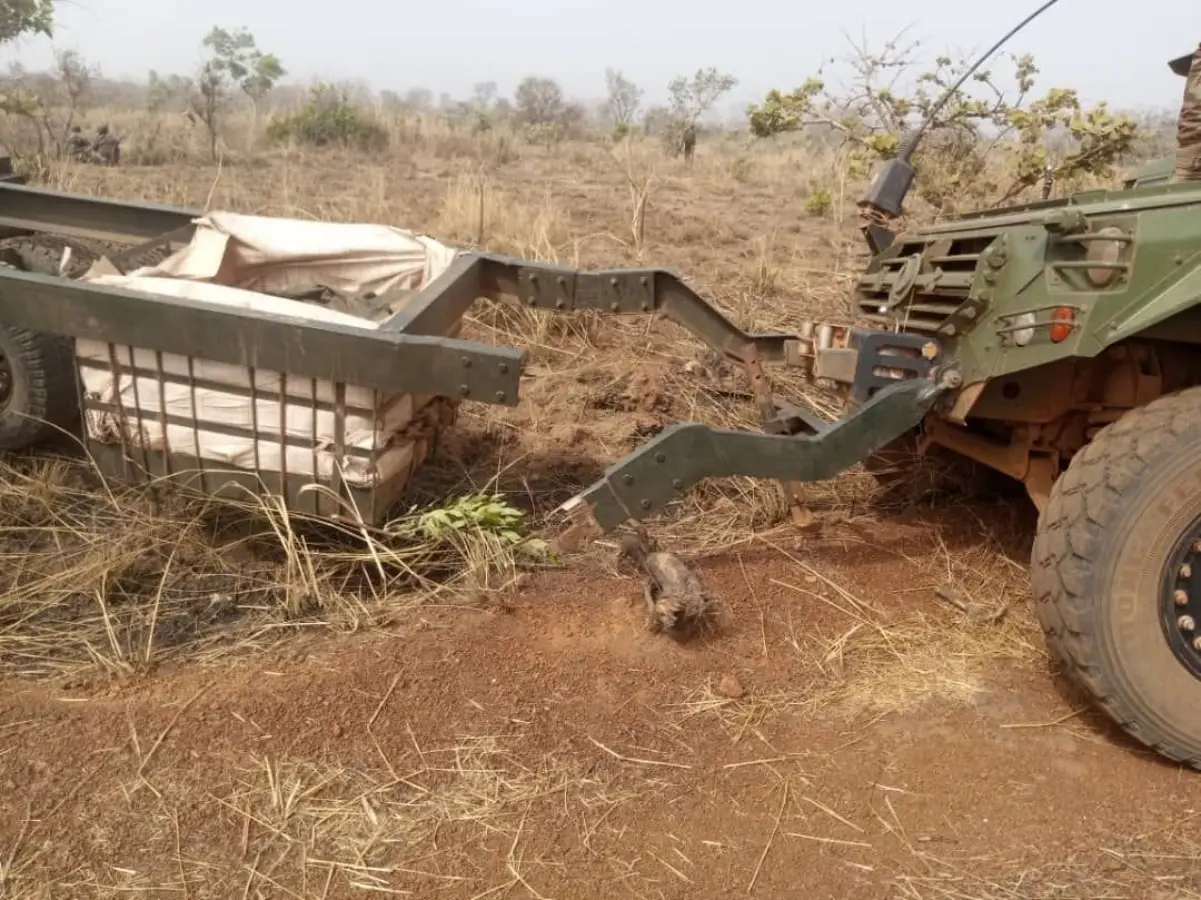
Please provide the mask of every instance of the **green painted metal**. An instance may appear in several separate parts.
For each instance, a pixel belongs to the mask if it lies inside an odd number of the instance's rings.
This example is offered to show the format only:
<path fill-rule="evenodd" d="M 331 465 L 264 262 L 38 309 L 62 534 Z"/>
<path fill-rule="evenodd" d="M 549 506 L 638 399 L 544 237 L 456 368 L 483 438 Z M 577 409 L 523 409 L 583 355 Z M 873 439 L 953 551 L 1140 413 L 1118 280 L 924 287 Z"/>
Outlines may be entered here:
<path fill-rule="evenodd" d="M 522 351 L 460 340 L 327 323 L 94 285 L 14 270 L 0 270 L 0 323 L 42 332 L 87 338 L 209 360 L 397 392 L 440 395 L 510 405 L 516 404 Z"/>
<path fill-rule="evenodd" d="M 997 377 L 1068 357 L 1093 357 L 1113 344 L 1168 322 L 1194 309 L 1201 300 L 1201 184 L 1183 183 L 1091 192 L 1055 202 L 962 217 L 900 235 L 889 248 L 875 257 L 857 284 L 855 299 L 860 311 L 881 328 L 922 331 L 938 338 L 968 384 Z M 1056 308 L 1073 310 L 1074 328 L 1066 341 L 1052 342 L 1049 328 Z M 1108 240 L 1116 251 L 1111 261 L 1089 260 L 1089 247 L 1102 248 Z M 1098 285 L 1087 274 L 1101 266 L 1113 273 L 1112 282 Z M 1034 330 L 1027 343 L 1015 339 L 1026 325 Z M 918 273 L 915 284 L 907 285 L 906 267 Z"/>
<path fill-rule="evenodd" d="M 573 517 L 574 526 L 605 533 L 630 520 L 643 520 L 661 511 L 705 479 L 741 476 L 774 479 L 789 482 L 812 482 L 832 478 L 917 426 L 946 390 L 924 379 L 910 379 L 888 385 L 855 412 L 813 435 L 777 435 L 708 427 L 700 424 L 684 423 L 671 426 L 608 469 L 603 478 L 562 507 Z"/>
<path fill-rule="evenodd" d="M 1129 189 L 1168 183 L 1171 178 L 1175 164 L 1175 156 L 1165 156 L 1149 161 L 1139 168 L 1134 175 L 1123 183 L 1124 188 Z"/>
<path fill-rule="evenodd" d="M 123 243 L 138 243 L 190 225 L 192 221 L 203 213 L 198 210 L 155 204 L 127 202 L 56 191 L 13 183 L 0 183 L 0 231 L 7 235 L 48 233 L 66 237 L 93 239 Z"/>

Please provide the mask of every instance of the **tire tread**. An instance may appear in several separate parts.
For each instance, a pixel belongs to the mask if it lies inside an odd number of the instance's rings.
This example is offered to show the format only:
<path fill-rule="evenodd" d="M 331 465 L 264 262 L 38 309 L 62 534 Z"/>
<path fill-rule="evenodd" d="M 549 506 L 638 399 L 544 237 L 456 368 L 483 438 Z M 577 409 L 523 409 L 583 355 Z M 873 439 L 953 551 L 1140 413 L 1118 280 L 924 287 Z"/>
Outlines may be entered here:
<path fill-rule="evenodd" d="M 1032 552 L 1031 581 L 1035 610 L 1049 650 L 1063 665 L 1068 674 L 1124 732 L 1167 758 L 1201 770 L 1201 745 L 1190 746 L 1153 725 L 1124 697 L 1102 662 L 1098 646 L 1099 607 L 1092 598 L 1088 573 L 1101 562 L 1104 535 L 1121 511 L 1124 493 L 1165 449 L 1186 440 L 1201 418 L 1201 388 L 1193 388 L 1157 399 L 1130 412 L 1098 433 L 1076 456 L 1054 486 L 1040 520 Z"/>

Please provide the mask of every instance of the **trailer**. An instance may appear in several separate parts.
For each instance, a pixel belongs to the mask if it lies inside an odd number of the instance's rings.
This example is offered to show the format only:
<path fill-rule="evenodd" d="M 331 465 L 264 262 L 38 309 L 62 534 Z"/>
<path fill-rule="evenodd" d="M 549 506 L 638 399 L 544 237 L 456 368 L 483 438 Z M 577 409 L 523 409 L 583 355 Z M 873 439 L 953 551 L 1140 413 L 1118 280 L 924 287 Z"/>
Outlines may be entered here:
<path fill-rule="evenodd" d="M 672 426 L 569 504 L 582 528 L 566 531 L 563 542 L 655 514 L 703 478 L 795 469 L 796 423 L 813 418 L 773 396 L 763 364 L 803 360 L 826 335 L 747 335 L 668 269 L 586 271 L 452 248 L 430 238 L 378 225 L 338 225 L 203 211 L 83 196 L 0 182 L 0 332 L 6 405 L 0 416 L 0 450 L 27 450 L 66 430 L 79 438 L 103 474 L 133 481 L 170 479 L 212 495 L 251 491 L 273 494 L 297 512 L 382 523 L 463 402 L 517 405 L 524 354 L 520 349 L 487 346 L 458 337 L 463 316 L 480 297 L 511 302 L 552 314 L 588 309 L 613 314 L 663 314 L 749 374 L 768 434 L 723 431 L 689 423 Z M 930 393 L 906 383 L 878 398 L 831 433 L 807 437 L 812 471 L 790 481 L 833 474 L 822 447 L 865 454 L 916 424 Z M 378 294 L 344 273 L 349 266 L 401 269 L 415 246 L 420 277 L 396 278 Z M 367 311 L 354 315 L 319 301 L 340 294 Z M 861 363 L 889 348 L 874 335 Z"/>

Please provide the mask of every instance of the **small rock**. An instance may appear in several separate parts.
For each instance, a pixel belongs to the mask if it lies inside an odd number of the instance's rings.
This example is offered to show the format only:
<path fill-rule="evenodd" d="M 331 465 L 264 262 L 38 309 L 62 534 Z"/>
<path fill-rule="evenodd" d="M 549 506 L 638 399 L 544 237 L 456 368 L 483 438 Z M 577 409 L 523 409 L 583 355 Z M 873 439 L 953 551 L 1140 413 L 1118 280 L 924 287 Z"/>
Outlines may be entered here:
<path fill-rule="evenodd" d="M 333 727 L 333 734 L 335 738 L 341 738 L 344 732 L 342 726 L 339 724 L 335 724 Z"/>
<path fill-rule="evenodd" d="M 722 677 L 717 687 L 716 692 L 718 695 L 729 699 L 739 699 L 745 696 L 746 691 L 740 681 L 733 675 L 727 674 Z"/>

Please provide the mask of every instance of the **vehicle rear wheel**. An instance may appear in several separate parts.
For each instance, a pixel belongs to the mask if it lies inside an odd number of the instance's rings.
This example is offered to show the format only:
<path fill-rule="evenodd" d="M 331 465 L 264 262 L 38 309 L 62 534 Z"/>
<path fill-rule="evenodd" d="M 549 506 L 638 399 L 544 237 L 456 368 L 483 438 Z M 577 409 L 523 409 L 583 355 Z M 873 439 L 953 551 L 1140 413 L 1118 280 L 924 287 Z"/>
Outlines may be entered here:
<path fill-rule="evenodd" d="M 13 327 L 0 327 L 0 451 L 18 451 L 28 449 L 62 436 L 64 430 L 70 432 L 79 421 L 79 381 L 72 338 Z M 51 236 L 32 236 L 0 240 L 0 265 L 43 274 L 58 274 L 65 249 L 72 250 L 65 272 L 68 277 L 81 275 L 97 257 L 84 247 Z"/>
<path fill-rule="evenodd" d="M 1194 388 L 1159 399 L 1130 412 L 1101 432 L 1077 454 L 1055 485 L 1040 520 L 1032 554 L 1031 581 L 1036 608 L 1050 650 L 1071 677 L 1126 733 L 1168 758 L 1201 769 L 1201 388 Z"/>

